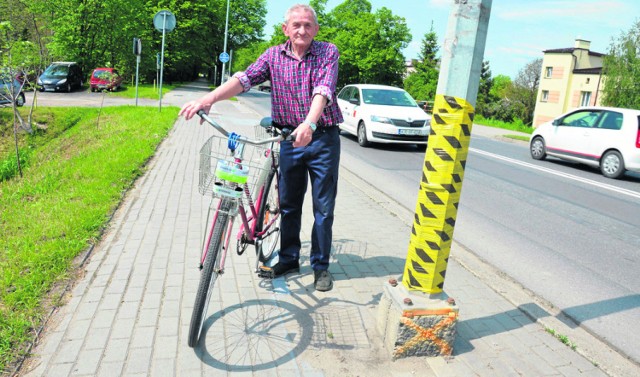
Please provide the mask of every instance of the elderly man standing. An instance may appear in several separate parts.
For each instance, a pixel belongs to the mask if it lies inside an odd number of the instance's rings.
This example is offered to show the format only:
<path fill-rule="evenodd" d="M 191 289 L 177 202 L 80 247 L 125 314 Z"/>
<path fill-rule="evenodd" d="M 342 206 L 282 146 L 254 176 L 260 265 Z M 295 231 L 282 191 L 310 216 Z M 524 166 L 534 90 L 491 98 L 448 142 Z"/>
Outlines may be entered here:
<path fill-rule="evenodd" d="M 189 120 L 201 110 L 209 112 L 213 104 L 243 92 L 267 80 L 271 80 L 272 119 L 278 126 L 292 128 L 295 141 L 285 141 L 281 142 L 279 191 L 281 208 L 281 245 L 278 263 L 272 268 L 275 277 L 299 271 L 301 217 L 304 197 L 310 179 L 312 192 L 314 221 L 312 232 L 310 264 L 314 272 L 314 288 L 319 291 L 332 290 L 333 278 L 328 270 L 332 243 L 332 230 L 337 189 L 340 154 L 339 124 L 343 119 L 334 97 L 337 83 L 339 53 L 337 47 L 330 43 L 315 41 L 319 28 L 315 10 L 308 5 L 295 4 L 286 12 L 282 30 L 289 39 L 283 44 L 269 48 L 243 72 L 236 73 L 230 80 L 198 100 L 185 104 L 179 113 Z"/>

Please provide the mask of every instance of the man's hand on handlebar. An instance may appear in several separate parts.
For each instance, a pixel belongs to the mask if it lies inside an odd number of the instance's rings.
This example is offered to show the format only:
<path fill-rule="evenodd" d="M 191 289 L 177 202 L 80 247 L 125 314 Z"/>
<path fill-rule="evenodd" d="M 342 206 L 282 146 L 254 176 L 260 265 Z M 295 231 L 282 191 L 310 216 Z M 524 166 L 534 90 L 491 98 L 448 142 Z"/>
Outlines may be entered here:
<path fill-rule="evenodd" d="M 184 104 L 179 113 L 179 116 L 184 116 L 186 120 L 189 120 L 197 114 L 201 110 L 208 114 L 212 105 L 206 105 L 198 101 L 191 101 Z M 203 124 L 204 120 L 202 118 L 199 120 L 200 124 Z"/>
<path fill-rule="evenodd" d="M 309 144 L 312 139 L 313 131 L 307 123 L 302 123 L 292 132 L 291 136 L 295 138 L 292 144 L 295 148 L 299 147 L 303 147 Z"/>

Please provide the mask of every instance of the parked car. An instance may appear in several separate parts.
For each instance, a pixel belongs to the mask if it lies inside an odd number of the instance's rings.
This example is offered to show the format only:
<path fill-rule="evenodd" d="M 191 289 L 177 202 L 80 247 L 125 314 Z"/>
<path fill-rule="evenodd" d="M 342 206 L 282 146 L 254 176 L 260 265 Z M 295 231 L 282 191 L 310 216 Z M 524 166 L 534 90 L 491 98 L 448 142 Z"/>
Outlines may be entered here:
<path fill-rule="evenodd" d="M 71 92 L 72 89 L 81 89 L 83 85 L 83 77 L 81 68 L 76 62 L 53 62 L 43 73 L 37 80 L 37 86 L 40 91 L 62 91 Z"/>
<path fill-rule="evenodd" d="M 340 129 L 358 137 L 358 144 L 364 147 L 368 146 L 372 143 L 395 143 L 423 145 L 427 143 L 430 127 L 430 115 L 425 113 L 408 93 L 400 88 L 382 85 L 362 84 L 352 84 L 344 87 L 339 93 L 337 97 L 338 104 L 343 115 L 344 122 L 340 125 Z"/>
<path fill-rule="evenodd" d="M 640 172 L 640 110 L 605 107 L 588 107 L 572 110 L 549 122 L 541 124 L 532 134 L 530 138 L 530 155 L 537 160 L 542 160 L 549 156 L 580 163 L 599 168 L 604 177 L 617 178 L 622 176 L 626 170 Z"/>
<path fill-rule="evenodd" d="M 261 91 L 271 92 L 271 86 L 270 81 L 266 81 L 258 86 L 258 89 Z"/>
<path fill-rule="evenodd" d="M 123 79 L 115 68 L 95 68 L 90 77 L 90 88 L 91 92 L 106 90 L 112 91 L 120 89 Z"/>
<path fill-rule="evenodd" d="M 25 105 L 25 96 L 22 90 L 22 86 L 20 82 L 14 77 L 7 73 L 0 73 L 0 105 L 12 104 L 13 100 L 18 107 Z"/>

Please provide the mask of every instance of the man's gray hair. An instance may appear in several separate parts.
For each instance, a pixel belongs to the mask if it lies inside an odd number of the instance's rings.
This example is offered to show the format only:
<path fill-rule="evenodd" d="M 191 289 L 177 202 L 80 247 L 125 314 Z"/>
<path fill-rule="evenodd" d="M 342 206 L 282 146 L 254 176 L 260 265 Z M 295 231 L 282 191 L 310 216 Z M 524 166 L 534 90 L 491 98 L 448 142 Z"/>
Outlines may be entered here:
<path fill-rule="evenodd" d="M 284 21 L 287 25 L 290 19 L 291 15 L 294 11 L 303 10 L 307 11 L 312 14 L 314 21 L 317 26 L 318 22 L 316 11 L 309 5 L 305 4 L 295 4 L 288 9 L 285 14 Z"/>

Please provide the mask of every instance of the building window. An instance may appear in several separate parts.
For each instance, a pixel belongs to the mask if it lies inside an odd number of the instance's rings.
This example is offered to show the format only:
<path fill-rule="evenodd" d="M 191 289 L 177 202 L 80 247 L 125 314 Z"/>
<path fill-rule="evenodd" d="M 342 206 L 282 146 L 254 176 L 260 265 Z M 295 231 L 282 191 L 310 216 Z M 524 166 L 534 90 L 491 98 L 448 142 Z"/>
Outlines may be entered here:
<path fill-rule="evenodd" d="M 551 78 L 553 73 L 553 67 L 546 67 L 545 70 L 545 78 Z"/>
<path fill-rule="evenodd" d="M 581 93 L 580 106 L 590 106 L 591 92 L 582 91 Z"/>
<path fill-rule="evenodd" d="M 542 94 L 541 102 L 547 102 L 549 98 L 549 92 L 548 90 L 544 90 L 543 89 Z"/>

